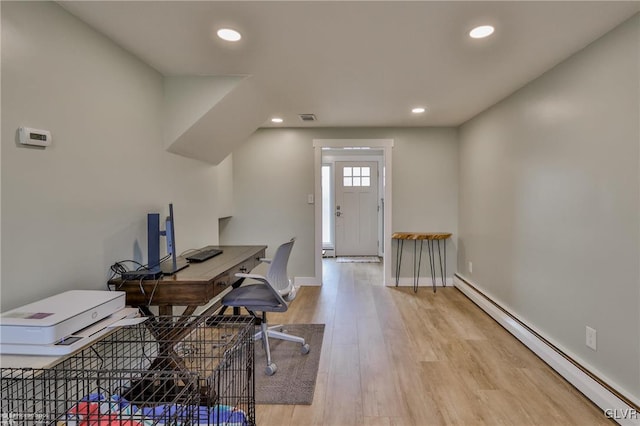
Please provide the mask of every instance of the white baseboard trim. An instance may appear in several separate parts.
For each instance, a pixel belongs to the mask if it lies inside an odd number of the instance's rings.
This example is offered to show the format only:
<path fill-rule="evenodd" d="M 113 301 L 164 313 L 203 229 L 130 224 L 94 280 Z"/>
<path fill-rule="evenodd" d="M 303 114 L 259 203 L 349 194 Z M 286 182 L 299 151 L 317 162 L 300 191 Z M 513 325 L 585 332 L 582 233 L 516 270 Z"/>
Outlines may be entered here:
<path fill-rule="evenodd" d="M 398 281 L 398 286 L 408 286 L 412 287 L 414 283 L 413 277 L 400 277 Z M 432 287 L 432 277 L 419 277 L 419 287 Z M 454 286 L 454 279 L 451 277 L 447 277 L 445 281 L 447 286 Z M 442 279 L 437 277 L 435 283 L 436 287 L 442 287 Z M 391 277 L 390 286 L 395 286 L 395 277 Z"/>
<path fill-rule="evenodd" d="M 513 315 L 486 295 L 477 290 L 469 280 L 454 276 L 454 286 L 458 289 L 545 362 L 600 408 L 606 416 L 621 425 L 640 426 L 640 412 L 637 408 L 638 403 L 629 398 L 636 407 L 632 406 L 620 398 L 601 383 L 585 372 L 585 366 L 577 367 L 576 361 L 572 362 L 558 350 L 545 341 L 543 336 L 533 332 Z M 609 380 L 604 380 L 600 377 L 600 381 L 608 384 L 613 389 L 621 389 L 617 386 L 613 386 Z"/>
<path fill-rule="evenodd" d="M 321 286 L 321 282 L 316 278 L 318 277 L 294 277 L 294 285 L 297 286 Z"/>

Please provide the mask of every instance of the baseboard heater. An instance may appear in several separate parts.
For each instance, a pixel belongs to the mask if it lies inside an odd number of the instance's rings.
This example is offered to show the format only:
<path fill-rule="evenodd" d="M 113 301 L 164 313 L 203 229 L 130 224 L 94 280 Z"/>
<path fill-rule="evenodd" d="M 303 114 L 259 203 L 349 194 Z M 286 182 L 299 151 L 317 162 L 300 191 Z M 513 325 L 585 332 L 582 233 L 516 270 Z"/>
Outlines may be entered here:
<path fill-rule="evenodd" d="M 557 347 L 552 343 L 524 323 L 477 288 L 465 278 L 455 273 L 454 280 L 454 286 L 539 357 L 543 361 L 564 378 L 602 410 L 607 417 L 622 425 L 640 426 L 640 405 L 628 398 Z"/>

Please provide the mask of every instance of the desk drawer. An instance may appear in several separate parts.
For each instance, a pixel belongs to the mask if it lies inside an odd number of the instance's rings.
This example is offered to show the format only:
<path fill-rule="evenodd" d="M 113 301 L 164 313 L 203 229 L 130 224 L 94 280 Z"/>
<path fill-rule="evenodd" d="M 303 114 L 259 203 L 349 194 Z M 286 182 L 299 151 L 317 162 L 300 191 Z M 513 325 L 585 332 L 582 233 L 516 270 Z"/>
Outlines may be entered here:
<path fill-rule="evenodd" d="M 259 259 L 265 256 L 264 250 L 253 258 L 247 260 L 243 262 L 232 268 L 224 274 L 216 278 L 215 281 L 216 292 L 220 291 L 224 288 L 233 284 L 239 279 L 236 275 L 238 273 L 251 273 L 251 271 L 261 263 Z"/>
<path fill-rule="evenodd" d="M 131 306 L 158 305 L 177 305 L 181 306 L 194 305 L 203 305 L 208 303 L 215 295 L 215 291 L 209 284 L 200 282 L 184 282 L 174 285 L 169 281 L 159 281 L 156 286 L 156 280 L 148 280 L 140 284 L 138 281 L 125 281 L 119 288 L 127 292 L 126 303 Z M 144 289 L 144 294 L 140 289 L 141 284 Z"/>

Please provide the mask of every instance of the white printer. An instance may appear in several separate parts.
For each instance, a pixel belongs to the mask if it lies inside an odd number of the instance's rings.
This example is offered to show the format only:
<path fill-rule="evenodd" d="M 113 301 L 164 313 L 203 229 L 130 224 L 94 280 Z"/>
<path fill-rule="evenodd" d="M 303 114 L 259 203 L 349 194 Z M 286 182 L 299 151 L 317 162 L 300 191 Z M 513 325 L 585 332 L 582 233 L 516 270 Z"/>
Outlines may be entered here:
<path fill-rule="evenodd" d="M 115 291 L 83 290 L 71 290 L 0 314 L 0 354 L 61 355 L 70 353 L 104 335 L 113 324 L 124 318 L 137 316 L 137 309 L 125 308 L 125 292 Z"/>

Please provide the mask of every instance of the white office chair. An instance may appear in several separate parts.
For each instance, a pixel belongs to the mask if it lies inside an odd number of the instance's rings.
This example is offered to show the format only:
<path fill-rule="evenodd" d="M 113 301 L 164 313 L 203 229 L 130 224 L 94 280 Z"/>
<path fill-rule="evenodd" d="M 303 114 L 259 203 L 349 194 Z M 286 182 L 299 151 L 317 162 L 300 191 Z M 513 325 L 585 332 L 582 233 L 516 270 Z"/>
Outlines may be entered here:
<path fill-rule="evenodd" d="M 303 338 L 285 333 L 282 325 L 269 327 L 266 316 L 266 312 L 285 312 L 288 308 L 288 304 L 294 300 L 296 295 L 296 290 L 287 276 L 287 264 L 295 240 L 292 240 L 279 246 L 273 259 L 260 259 L 270 265 L 266 277 L 256 274 L 235 274 L 240 278 L 248 278 L 258 281 L 258 283 L 243 285 L 230 291 L 222 300 L 222 306 L 239 307 L 244 307 L 251 315 L 260 320 L 261 330 L 255 334 L 254 340 L 261 339 L 266 353 L 267 363 L 265 373 L 270 376 L 278 370 L 276 364 L 272 362 L 269 344 L 269 338 L 275 338 L 302 344 L 300 353 L 305 354 L 309 353 L 310 348 Z M 262 312 L 262 319 L 255 315 L 257 311 Z"/>

